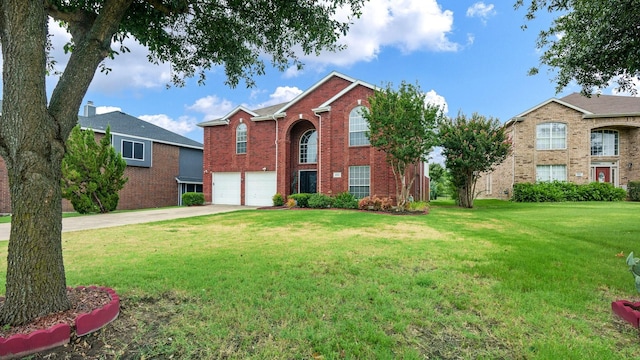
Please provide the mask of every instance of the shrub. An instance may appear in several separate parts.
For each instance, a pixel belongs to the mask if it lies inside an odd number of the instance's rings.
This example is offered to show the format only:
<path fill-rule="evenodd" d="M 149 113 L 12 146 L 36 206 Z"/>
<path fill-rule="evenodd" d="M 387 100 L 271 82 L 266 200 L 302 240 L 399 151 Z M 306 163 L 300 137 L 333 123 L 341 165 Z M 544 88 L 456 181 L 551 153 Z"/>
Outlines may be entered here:
<path fill-rule="evenodd" d="M 191 192 L 187 192 L 182 194 L 182 202 L 183 206 L 203 205 L 204 203 L 204 195 L 203 193 Z"/>
<path fill-rule="evenodd" d="M 336 194 L 333 200 L 333 207 L 337 208 L 350 209 L 358 209 L 358 201 L 354 195 L 348 192 L 344 192 L 342 193 Z"/>
<path fill-rule="evenodd" d="M 534 184 L 528 183 L 523 183 L 515 184 L 513 194 L 512 201 L 519 202 L 550 202 L 573 201 L 620 201 L 626 199 L 626 191 L 607 183 L 592 182 L 588 184 L 581 185 L 565 182 L 553 181 L 555 182 L 542 182 Z"/>
<path fill-rule="evenodd" d="M 291 209 L 292 208 L 296 206 L 296 201 L 292 198 L 288 198 L 286 204 L 287 208 Z"/>
<path fill-rule="evenodd" d="M 333 202 L 333 198 L 327 195 L 326 195 L 319 193 L 315 193 L 310 195 L 308 199 L 308 206 L 311 208 L 326 208 L 331 207 Z"/>
<path fill-rule="evenodd" d="M 298 207 L 304 208 L 308 207 L 308 200 L 311 195 L 312 194 L 306 193 L 299 193 L 297 194 L 292 194 L 288 196 L 288 198 L 293 199 L 294 199 Z"/>
<path fill-rule="evenodd" d="M 630 181 L 628 184 L 628 194 L 629 200 L 634 201 L 640 201 L 640 181 Z"/>
<path fill-rule="evenodd" d="M 285 202 L 284 198 L 280 193 L 276 193 L 272 198 L 273 204 L 273 206 L 283 206 Z"/>
<path fill-rule="evenodd" d="M 429 204 L 425 201 L 414 201 L 409 203 L 407 208 L 409 211 L 422 212 L 428 212 L 429 208 Z"/>
<path fill-rule="evenodd" d="M 375 196 L 370 196 L 362 198 L 358 203 L 358 208 L 363 210 L 384 211 L 389 211 L 393 206 L 393 202 L 391 198 L 385 197 L 381 198 L 374 195 Z"/>

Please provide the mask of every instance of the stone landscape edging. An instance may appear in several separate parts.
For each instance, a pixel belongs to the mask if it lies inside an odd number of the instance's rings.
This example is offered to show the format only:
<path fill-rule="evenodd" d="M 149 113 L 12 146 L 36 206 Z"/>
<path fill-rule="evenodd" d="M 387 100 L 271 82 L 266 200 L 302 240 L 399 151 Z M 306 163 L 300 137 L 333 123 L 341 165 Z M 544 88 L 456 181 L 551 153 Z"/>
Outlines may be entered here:
<path fill-rule="evenodd" d="M 19 334 L 4 338 L 0 337 L 0 360 L 5 360 L 12 359 L 47 350 L 69 343 L 71 335 L 71 327 L 65 323 L 59 323 L 48 328 L 34 331 L 28 334 Z M 96 289 L 107 292 L 112 300 L 108 304 L 89 313 L 80 314 L 75 318 L 76 336 L 83 336 L 100 329 L 117 318 L 119 314 L 120 306 L 120 300 L 118 295 L 111 288 L 91 286 L 88 289 Z M 78 287 L 78 289 L 84 289 L 88 287 Z"/>

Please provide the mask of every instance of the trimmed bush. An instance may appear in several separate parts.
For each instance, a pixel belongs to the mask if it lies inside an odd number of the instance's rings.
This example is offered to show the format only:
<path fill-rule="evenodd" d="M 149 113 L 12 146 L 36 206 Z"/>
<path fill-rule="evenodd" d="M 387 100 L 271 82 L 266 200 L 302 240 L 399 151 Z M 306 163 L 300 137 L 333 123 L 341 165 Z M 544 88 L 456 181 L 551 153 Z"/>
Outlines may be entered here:
<path fill-rule="evenodd" d="M 362 210 L 385 211 L 389 211 L 393 206 L 393 200 L 387 197 L 380 198 L 375 195 L 371 196 L 365 197 L 359 200 L 358 204 L 358 208 Z"/>
<path fill-rule="evenodd" d="M 628 190 L 628 196 L 630 201 L 640 201 L 640 181 L 630 181 L 627 186 Z"/>
<path fill-rule="evenodd" d="M 184 206 L 203 205 L 205 201 L 204 200 L 204 195 L 203 193 L 191 192 L 187 192 L 182 194 L 182 205 Z"/>
<path fill-rule="evenodd" d="M 354 195 L 348 192 L 344 192 L 342 193 L 336 194 L 333 200 L 333 208 L 354 209 L 358 209 L 358 201 Z"/>
<path fill-rule="evenodd" d="M 590 184 L 578 185 L 567 182 L 553 181 L 555 182 L 542 182 L 533 184 L 529 183 L 519 183 L 514 185 L 512 201 L 519 202 L 551 202 L 574 201 L 621 201 L 625 199 L 627 195 L 625 190 L 614 186 L 608 183 L 591 182 Z"/>
<path fill-rule="evenodd" d="M 282 206 L 285 204 L 285 200 L 283 196 L 279 193 L 277 193 L 272 197 L 273 205 L 274 206 Z"/>
<path fill-rule="evenodd" d="M 331 207 L 333 202 L 333 198 L 327 195 L 326 195 L 319 193 L 313 193 L 308 199 L 308 206 L 311 208 L 327 208 Z"/>
<path fill-rule="evenodd" d="M 305 208 L 309 207 L 308 202 L 309 197 L 310 198 L 311 194 L 307 193 L 299 193 L 297 194 L 292 194 L 287 197 L 290 199 L 294 199 L 298 207 Z"/>

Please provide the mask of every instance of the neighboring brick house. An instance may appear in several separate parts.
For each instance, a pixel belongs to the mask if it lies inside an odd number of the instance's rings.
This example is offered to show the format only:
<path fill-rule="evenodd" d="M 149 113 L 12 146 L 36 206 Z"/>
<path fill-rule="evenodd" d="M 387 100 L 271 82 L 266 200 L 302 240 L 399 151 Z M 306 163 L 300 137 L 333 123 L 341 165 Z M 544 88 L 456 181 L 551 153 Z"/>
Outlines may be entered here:
<path fill-rule="evenodd" d="M 128 164 L 124 175 L 129 179 L 119 194 L 120 198 L 118 206 L 119 210 L 173 206 L 181 204 L 181 194 L 188 191 L 202 192 L 202 144 L 127 114 L 117 111 L 104 114 L 96 114 L 96 108 L 90 101 L 84 108 L 84 116 L 79 116 L 78 120 L 82 129 L 92 129 L 99 140 L 104 134 L 109 124 L 114 148 L 123 155 Z M 11 213 L 11 208 L 7 172 L 4 161 L 0 159 L 0 213 Z M 69 201 L 63 200 L 63 211 L 74 211 Z"/>
<path fill-rule="evenodd" d="M 512 152 L 496 170 L 480 179 L 476 187 L 484 197 L 511 198 L 514 183 L 560 180 L 581 184 L 596 181 L 607 182 L 625 189 L 629 181 L 640 180 L 640 98 L 634 97 L 603 95 L 587 98 L 576 92 L 560 99 L 552 98 L 522 113 L 506 122 L 504 127 L 513 144 Z"/>
<path fill-rule="evenodd" d="M 335 194 L 348 191 L 360 198 L 370 195 L 395 198 L 395 182 L 391 168 L 386 162 L 384 153 L 369 145 L 366 135 L 367 123 L 358 110 L 368 105 L 368 99 L 375 90 L 374 86 L 339 73 L 333 72 L 289 102 L 255 110 L 239 106 L 223 117 L 199 124 L 204 130 L 204 167 L 203 186 L 206 201 L 216 204 L 238 204 L 262 206 L 272 205 L 273 194 L 312 193 Z M 424 176 L 424 164 L 416 164 L 413 169 L 416 179 L 412 194 L 415 199 L 428 199 L 428 177 Z"/>

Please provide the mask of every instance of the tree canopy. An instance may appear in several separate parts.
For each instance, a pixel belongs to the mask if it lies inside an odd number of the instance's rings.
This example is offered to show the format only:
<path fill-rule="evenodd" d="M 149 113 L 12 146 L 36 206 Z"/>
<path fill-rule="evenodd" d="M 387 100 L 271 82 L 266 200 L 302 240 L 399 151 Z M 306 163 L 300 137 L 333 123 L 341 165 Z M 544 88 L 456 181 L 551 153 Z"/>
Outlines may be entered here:
<path fill-rule="evenodd" d="M 224 68 L 228 85 L 235 86 L 243 79 L 247 85 L 253 85 L 252 77 L 265 73 L 265 61 L 280 70 L 293 66 L 302 66 L 299 55 L 339 49 L 336 40 L 348 30 L 350 18 L 358 15 L 364 0 L 293 1 L 285 0 L 5 0 L 0 3 L 0 38 L 3 60 L 3 112 L 0 121 L 0 153 L 7 166 L 11 199 L 12 222 L 8 253 L 5 302 L 0 309 L 0 325 L 25 323 L 36 317 L 68 308 L 61 242 L 61 165 L 69 135 L 76 124 L 80 105 L 96 71 L 105 58 L 127 50 L 121 43 L 127 37 L 132 37 L 149 49 L 149 62 L 167 62 L 171 64 L 174 84 L 184 85 L 184 79 L 194 76 L 204 82 L 208 70 L 216 66 Z M 48 17 L 63 23 L 71 35 L 71 43 L 64 48 L 72 51 L 67 63 L 49 97 L 45 84 L 48 67 L 50 45 L 48 29 Z M 350 15 L 346 21 L 335 20 L 345 12 Z"/>
<path fill-rule="evenodd" d="M 386 88 L 377 91 L 369 98 L 370 110 L 362 112 L 369 125 L 368 137 L 371 145 L 383 151 L 386 155 L 387 162 L 391 165 L 396 183 L 397 204 L 399 209 L 404 210 L 410 196 L 410 189 L 415 179 L 410 172 L 411 167 L 422 161 L 426 161 L 429 152 L 437 143 L 435 131 L 441 111 L 437 106 L 425 103 L 425 94 L 421 91 L 419 86 L 407 83 L 403 81 L 397 91 L 393 88 L 391 84 L 387 84 Z"/>
<path fill-rule="evenodd" d="M 62 163 L 62 169 L 63 177 L 61 182 L 62 190 L 62 196 L 70 201 L 75 211 L 82 214 L 91 213 L 106 213 L 116 210 L 119 200 L 119 192 L 128 180 L 124 175 L 127 164 L 120 154 L 116 152 L 111 143 L 110 127 L 107 128 L 99 143 L 96 142 L 94 132 L 90 129 L 82 130 L 78 124 L 73 130 L 67 142 L 67 150 Z"/>
<path fill-rule="evenodd" d="M 445 164 L 450 173 L 452 185 L 456 188 L 457 194 L 456 203 L 462 207 L 473 208 L 473 201 L 476 196 L 475 188 L 477 180 L 483 173 L 491 170 L 505 159 L 511 148 L 511 143 L 507 138 L 503 128 L 498 120 L 494 118 L 490 118 L 474 113 L 470 118 L 460 112 L 456 118 L 445 120 L 439 126 L 440 144 L 444 148 Z"/>
<path fill-rule="evenodd" d="M 618 90 L 636 93 L 637 79 L 640 74 L 640 57 L 637 50 L 640 46 L 640 29 L 637 25 L 637 20 L 640 15 L 640 2 L 633 0 L 529 0 L 531 1 L 519 0 L 516 4 L 516 9 L 528 3 L 527 19 L 532 20 L 540 10 L 560 13 L 549 29 L 540 32 L 536 47 L 543 52 L 540 58 L 541 65 L 546 65 L 557 71 L 554 80 L 556 84 L 556 91 L 559 92 L 573 81 L 580 85 L 582 94 L 588 95 L 597 90 L 617 84 Z M 540 69 L 536 67 L 529 72 L 534 75 Z"/>

